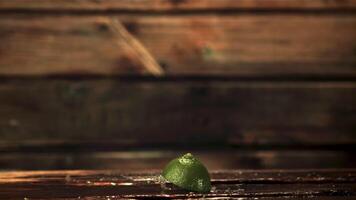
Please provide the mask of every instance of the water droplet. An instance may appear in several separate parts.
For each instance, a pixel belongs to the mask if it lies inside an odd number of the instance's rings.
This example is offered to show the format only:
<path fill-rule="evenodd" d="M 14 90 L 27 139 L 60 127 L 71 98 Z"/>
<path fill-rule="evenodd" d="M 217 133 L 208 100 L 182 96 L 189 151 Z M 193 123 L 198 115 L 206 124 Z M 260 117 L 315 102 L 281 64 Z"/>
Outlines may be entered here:
<path fill-rule="evenodd" d="M 216 189 L 218 189 L 214 186 L 211 187 L 211 192 L 216 192 Z"/>
<path fill-rule="evenodd" d="M 169 182 L 161 175 L 159 176 L 158 177 L 155 181 L 160 184 Z"/>
<path fill-rule="evenodd" d="M 71 181 L 71 176 L 70 175 L 66 175 L 65 180 L 66 181 L 68 182 Z"/>
<path fill-rule="evenodd" d="M 114 183 L 117 185 L 126 186 L 130 186 L 134 184 L 132 183 L 128 182 L 125 182 L 121 183 Z"/>

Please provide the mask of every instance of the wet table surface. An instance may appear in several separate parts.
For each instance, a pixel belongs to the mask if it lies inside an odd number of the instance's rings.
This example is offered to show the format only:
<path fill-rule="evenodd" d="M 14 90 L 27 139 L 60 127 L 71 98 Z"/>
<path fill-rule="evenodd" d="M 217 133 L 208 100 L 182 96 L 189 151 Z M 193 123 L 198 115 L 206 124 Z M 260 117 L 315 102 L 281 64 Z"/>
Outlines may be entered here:
<path fill-rule="evenodd" d="M 90 171 L 22 171 L 0 172 L 0 199 L 121 199 L 125 198 L 132 199 L 197 199 L 201 198 L 210 199 L 228 199 L 232 198 L 241 199 L 265 199 L 263 200 L 275 199 L 356 199 L 356 169 L 339 169 L 335 170 L 245 170 L 211 171 L 212 187 L 211 193 L 203 194 L 190 192 L 179 189 L 170 184 L 162 183 L 158 171 L 137 172 L 133 173 L 112 170 Z"/>

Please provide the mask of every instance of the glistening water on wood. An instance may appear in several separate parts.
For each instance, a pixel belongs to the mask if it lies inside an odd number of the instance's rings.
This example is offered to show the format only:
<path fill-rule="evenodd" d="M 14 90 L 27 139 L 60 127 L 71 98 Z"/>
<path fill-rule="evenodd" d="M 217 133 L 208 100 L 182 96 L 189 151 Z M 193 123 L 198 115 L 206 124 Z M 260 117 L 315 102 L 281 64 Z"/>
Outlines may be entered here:
<path fill-rule="evenodd" d="M 189 152 L 181 157 L 175 159 L 170 162 L 165 168 L 162 173 L 163 177 L 168 181 L 179 187 L 180 187 L 186 190 L 205 193 L 210 192 L 211 188 L 210 176 L 206 167 L 197 159 Z"/>

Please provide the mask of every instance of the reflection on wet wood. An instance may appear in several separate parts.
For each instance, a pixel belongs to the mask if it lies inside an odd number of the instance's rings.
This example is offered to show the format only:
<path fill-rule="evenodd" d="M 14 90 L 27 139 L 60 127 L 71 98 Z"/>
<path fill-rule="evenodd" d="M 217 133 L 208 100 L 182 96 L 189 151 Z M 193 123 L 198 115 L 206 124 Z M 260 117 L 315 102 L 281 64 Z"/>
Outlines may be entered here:
<path fill-rule="evenodd" d="M 4 172 L 0 173 L 0 199 L 15 198 L 43 198 L 41 199 L 91 197 L 94 199 L 107 198 L 197 198 L 207 197 L 209 198 L 236 197 L 256 197 L 260 198 L 277 197 L 281 198 L 320 197 L 328 196 L 339 197 L 355 197 L 356 193 L 356 170 L 344 170 L 317 170 L 295 171 L 276 170 L 274 171 L 223 171 L 211 173 L 213 188 L 211 193 L 203 194 L 188 192 L 180 189 L 170 184 L 162 184 L 158 178 L 159 172 L 152 172 L 136 174 L 121 173 L 117 171 L 54 171 Z"/>
<path fill-rule="evenodd" d="M 1 0 L 0 5 L 0 10 L 14 9 L 21 10 L 31 10 L 35 11 L 40 10 L 84 10 L 111 11 L 115 10 L 120 11 L 187 11 L 191 10 L 195 11 L 200 10 L 215 10 L 250 9 L 265 10 L 292 9 L 303 10 L 316 9 L 329 10 L 352 9 L 356 7 L 356 0 L 335 0 L 331 1 L 319 0 L 263 0 L 263 2 L 256 0 L 195 0 L 191 1 L 183 0 L 142 0 L 138 1 L 126 0 L 88 0 L 74 1 L 52 0 Z"/>
<path fill-rule="evenodd" d="M 213 200 L 228 200 L 232 199 L 243 200 L 353 200 L 356 198 L 353 196 L 283 196 L 263 197 L 213 197 L 209 197 L 206 196 L 202 197 L 197 197 L 177 198 L 173 198 L 168 197 L 166 198 L 160 197 L 160 199 L 173 199 L 178 200 L 189 199 L 194 200 L 192 199 Z M 112 196 L 102 197 L 98 196 L 96 197 L 86 197 L 83 199 L 90 200 L 114 200 L 123 199 L 120 197 Z M 64 198 L 67 200 L 78 200 L 78 198 Z M 51 200 L 63 200 L 59 198 L 58 198 L 54 198 Z M 155 198 L 144 198 L 145 199 L 157 199 Z M 131 199 L 133 198 L 129 198 L 127 199 Z M 143 199 L 143 198 L 139 198 L 139 199 Z"/>

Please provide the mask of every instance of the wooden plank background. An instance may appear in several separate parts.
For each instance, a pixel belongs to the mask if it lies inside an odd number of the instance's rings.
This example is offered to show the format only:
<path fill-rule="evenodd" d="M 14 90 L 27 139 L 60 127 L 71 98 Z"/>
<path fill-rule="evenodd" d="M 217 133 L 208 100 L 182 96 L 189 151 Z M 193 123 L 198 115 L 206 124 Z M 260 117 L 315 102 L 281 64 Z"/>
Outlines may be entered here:
<path fill-rule="evenodd" d="M 160 0 L 120 1 L 18 0 L 0 0 L 0 151 L 5 152 L 18 152 L 42 146 L 55 148 L 59 143 L 61 147 L 111 144 L 112 149 L 130 146 L 186 147 L 192 144 L 203 147 L 217 146 L 222 147 L 230 146 L 237 147 L 251 146 L 266 147 L 274 146 L 343 149 L 352 149 L 356 142 L 356 0 L 270 0 L 261 2 L 256 0 L 200 0 L 194 1 Z M 150 67 L 158 65 L 160 77 L 155 77 Z M 121 25 L 128 31 L 120 34 Z"/>
<path fill-rule="evenodd" d="M 340 76 L 345 75 L 355 77 L 356 53 L 356 15 L 303 15 L 299 14 L 247 15 L 232 14 L 220 16 L 203 15 L 161 16 L 136 15 L 104 16 L 51 16 L 5 15 L 0 18 L 0 33 L 2 42 L 0 48 L 0 74 L 7 75 L 22 75 L 85 74 L 107 75 L 148 74 L 138 55 L 133 50 L 131 46 L 115 32 L 112 22 L 115 19 L 120 20 L 128 29 L 154 57 L 166 75 L 193 75 L 250 76 L 287 75 L 319 75 Z"/>
<path fill-rule="evenodd" d="M 42 140 L 46 139 L 61 140 L 65 139 L 84 140 L 130 140 L 148 143 L 218 143 L 236 142 L 238 144 L 290 143 L 309 144 L 347 144 L 354 143 L 356 139 L 354 123 L 356 119 L 355 105 L 356 99 L 356 85 L 352 82 L 305 83 L 295 82 L 275 82 L 199 81 L 137 81 L 109 79 L 73 80 L 49 79 L 23 79 L 2 81 L 0 86 L 1 124 L 0 134 L 1 138 L 15 141 L 19 139 L 35 139 Z"/>

